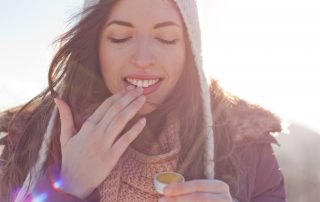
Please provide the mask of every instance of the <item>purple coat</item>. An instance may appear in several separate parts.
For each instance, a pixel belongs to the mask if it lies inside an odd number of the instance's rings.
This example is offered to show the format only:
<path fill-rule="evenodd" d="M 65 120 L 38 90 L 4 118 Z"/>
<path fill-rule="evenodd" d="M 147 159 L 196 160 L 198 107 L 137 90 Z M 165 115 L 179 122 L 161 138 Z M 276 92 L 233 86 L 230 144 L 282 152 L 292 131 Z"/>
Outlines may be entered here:
<path fill-rule="evenodd" d="M 285 202 L 285 196 L 284 179 L 282 173 L 271 146 L 272 143 L 277 144 L 276 139 L 269 134 L 281 131 L 280 120 L 270 112 L 258 106 L 250 104 L 233 96 L 226 96 L 215 81 L 210 87 L 213 113 L 216 118 L 219 113 L 224 115 L 228 121 L 228 124 L 224 126 L 232 135 L 234 143 L 234 155 L 241 161 L 239 180 L 240 185 L 238 194 L 232 196 L 241 202 Z M 64 202 L 99 201 L 99 194 L 96 189 L 87 200 L 83 200 L 54 188 L 53 185 L 58 176 L 58 167 L 53 166 L 48 168 L 46 172 L 38 182 L 34 191 L 34 196 L 39 196 L 46 198 L 45 202 Z"/>
<path fill-rule="evenodd" d="M 237 146 L 236 151 L 246 165 L 245 172 L 240 177 L 240 181 L 241 187 L 238 195 L 232 196 L 241 202 L 284 202 L 285 198 L 284 179 L 276 159 L 273 153 L 269 140 L 268 139 L 252 142 L 245 145 Z M 53 188 L 52 184 L 54 184 L 54 179 L 58 179 L 54 173 L 58 173 L 56 168 L 50 167 L 45 174 L 37 184 L 35 193 L 39 195 L 43 193 L 47 194 L 47 198 L 46 202 L 55 202 L 59 201 L 64 202 L 81 202 L 88 201 L 92 202 L 99 201 L 99 194 L 96 190 L 90 197 L 90 199 L 82 200 Z"/>

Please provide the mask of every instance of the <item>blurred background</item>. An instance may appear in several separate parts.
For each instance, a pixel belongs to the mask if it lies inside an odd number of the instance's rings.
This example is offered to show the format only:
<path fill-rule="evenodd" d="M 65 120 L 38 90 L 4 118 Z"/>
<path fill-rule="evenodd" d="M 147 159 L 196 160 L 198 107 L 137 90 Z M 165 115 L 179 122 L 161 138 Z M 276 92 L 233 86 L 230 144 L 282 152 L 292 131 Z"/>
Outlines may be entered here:
<path fill-rule="evenodd" d="M 203 51 L 205 70 L 207 75 L 219 80 L 226 90 L 240 97 L 269 109 L 281 116 L 288 127 L 284 134 L 280 134 L 277 138 L 282 146 L 274 146 L 275 153 L 279 160 L 280 166 L 285 175 L 289 202 L 319 201 L 320 179 L 320 93 L 320 0 L 274 0 L 264 1 L 244 0 L 240 1 L 232 0 L 199 0 L 203 37 Z M 27 1 L 13 0 L 0 0 L 0 111 L 26 102 L 47 86 L 47 75 L 50 62 L 57 48 L 51 44 L 58 36 L 71 27 L 72 23 L 67 23 L 68 19 L 82 8 L 83 0 L 59 0 L 51 1 L 31 0 Z"/>

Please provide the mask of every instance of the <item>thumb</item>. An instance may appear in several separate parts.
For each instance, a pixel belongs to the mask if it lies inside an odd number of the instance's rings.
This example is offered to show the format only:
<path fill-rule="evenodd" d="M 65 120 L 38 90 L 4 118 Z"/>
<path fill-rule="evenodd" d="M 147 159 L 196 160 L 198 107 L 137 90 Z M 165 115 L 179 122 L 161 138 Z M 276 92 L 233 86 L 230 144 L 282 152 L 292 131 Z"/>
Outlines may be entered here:
<path fill-rule="evenodd" d="M 75 132 L 75 130 L 73 118 L 71 110 L 67 103 L 62 100 L 63 99 L 55 98 L 54 101 L 58 109 L 60 117 L 61 125 L 61 130 L 60 139 L 61 147 L 65 147 L 64 146 L 70 139 L 74 134 Z"/>

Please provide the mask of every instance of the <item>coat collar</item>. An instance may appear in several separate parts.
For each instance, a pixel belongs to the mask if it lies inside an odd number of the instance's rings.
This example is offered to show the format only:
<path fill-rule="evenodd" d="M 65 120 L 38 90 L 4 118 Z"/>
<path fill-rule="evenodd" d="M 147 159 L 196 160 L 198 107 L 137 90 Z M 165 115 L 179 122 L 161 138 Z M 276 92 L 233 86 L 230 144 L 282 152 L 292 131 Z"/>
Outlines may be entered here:
<path fill-rule="evenodd" d="M 212 111 L 214 118 L 214 124 L 221 123 L 221 119 L 226 125 L 227 123 L 228 130 L 232 135 L 234 142 L 240 144 L 247 143 L 248 141 L 261 142 L 268 142 L 277 143 L 274 137 L 274 135 L 281 131 L 281 122 L 280 118 L 270 111 L 265 109 L 258 105 L 252 104 L 235 96 L 228 93 L 221 88 L 216 80 L 212 80 L 210 87 L 211 102 L 212 106 Z"/>

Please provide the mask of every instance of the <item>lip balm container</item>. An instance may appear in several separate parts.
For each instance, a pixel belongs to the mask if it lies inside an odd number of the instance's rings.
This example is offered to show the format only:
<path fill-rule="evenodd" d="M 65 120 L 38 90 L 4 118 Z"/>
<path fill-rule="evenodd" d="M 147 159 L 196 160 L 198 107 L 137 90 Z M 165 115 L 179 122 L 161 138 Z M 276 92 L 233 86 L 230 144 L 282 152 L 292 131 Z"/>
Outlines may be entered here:
<path fill-rule="evenodd" d="M 172 184 L 178 183 L 185 182 L 185 181 L 184 177 L 180 174 L 175 172 L 162 172 L 157 174 L 156 174 L 153 179 L 155 189 L 158 193 L 163 194 L 164 189 L 167 185 Z"/>

